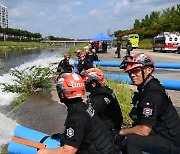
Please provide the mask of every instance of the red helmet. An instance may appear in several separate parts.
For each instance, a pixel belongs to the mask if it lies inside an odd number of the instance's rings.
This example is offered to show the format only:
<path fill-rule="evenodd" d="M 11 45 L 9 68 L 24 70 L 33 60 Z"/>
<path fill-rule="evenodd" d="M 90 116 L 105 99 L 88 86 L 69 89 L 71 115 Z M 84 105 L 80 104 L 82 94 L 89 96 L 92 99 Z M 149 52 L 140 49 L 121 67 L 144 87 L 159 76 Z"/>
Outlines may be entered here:
<path fill-rule="evenodd" d="M 85 87 L 84 83 L 82 79 L 78 74 L 74 73 L 62 73 L 64 74 L 60 74 L 57 79 L 56 83 L 56 87 L 58 94 L 61 93 L 63 93 L 66 98 L 71 99 L 69 98 L 83 97 L 85 92 Z"/>
<path fill-rule="evenodd" d="M 82 74 L 83 81 L 85 82 L 89 81 L 88 82 L 92 80 L 96 80 L 97 81 L 101 84 L 103 84 L 105 82 L 105 78 L 103 73 L 100 69 L 96 68 L 91 68 L 89 69 L 84 71 Z"/>
<path fill-rule="evenodd" d="M 152 60 L 147 54 L 143 53 L 135 53 L 134 55 L 130 56 L 125 56 L 123 61 L 120 66 L 121 69 L 125 69 L 126 72 L 132 69 L 139 67 L 149 66 L 153 68 L 155 67 L 154 64 L 154 62 Z"/>

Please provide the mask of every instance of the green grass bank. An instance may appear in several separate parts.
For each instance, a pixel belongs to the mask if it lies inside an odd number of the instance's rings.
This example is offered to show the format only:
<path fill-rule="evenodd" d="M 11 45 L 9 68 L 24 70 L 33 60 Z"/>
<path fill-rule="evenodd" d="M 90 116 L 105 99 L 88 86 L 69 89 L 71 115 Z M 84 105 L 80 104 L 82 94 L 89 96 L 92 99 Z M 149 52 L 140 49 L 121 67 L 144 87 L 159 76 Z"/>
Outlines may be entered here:
<path fill-rule="evenodd" d="M 5 41 L 0 41 L 0 51 L 13 50 L 11 51 L 19 49 L 22 50 L 32 49 L 43 48 L 50 47 L 50 44 L 46 43 L 34 42 L 21 42 Z"/>

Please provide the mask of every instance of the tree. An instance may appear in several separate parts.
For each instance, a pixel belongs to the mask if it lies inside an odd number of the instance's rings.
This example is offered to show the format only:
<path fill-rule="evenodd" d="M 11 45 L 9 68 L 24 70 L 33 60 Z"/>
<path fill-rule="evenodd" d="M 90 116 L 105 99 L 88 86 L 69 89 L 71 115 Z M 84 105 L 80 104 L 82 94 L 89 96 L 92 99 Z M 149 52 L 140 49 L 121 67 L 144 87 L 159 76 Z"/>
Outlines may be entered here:
<path fill-rule="evenodd" d="M 152 24 L 156 24 L 160 22 L 160 12 L 158 11 L 153 11 L 150 15 L 150 19 L 152 23 Z"/>
<path fill-rule="evenodd" d="M 137 19 L 135 19 L 134 25 L 134 29 L 139 29 L 141 26 L 141 24 L 139 20 Z"/>
<path fill-rule="evenodd" d="M 180 30 L 180 4 L 176 4 L 178 5 L 166 9 L 161 13 L 158 11 L 153 11 L 149 16 L 147 15 L 146 14 L 145 18 L 140 21 L 137 19 L 135 19 L 134 25 L 133 29 L 129 30 L 119 30 L 115 32 L 114 33 L 116 37 L 121 37 L 124 35 L 126 35 L 132 33 L 137 33 L 140 35 L 140 39 L 145 38 L 151 38 L 158 34 L 158 33 L 167 31 L 171 32 L 178 31 Z"/>

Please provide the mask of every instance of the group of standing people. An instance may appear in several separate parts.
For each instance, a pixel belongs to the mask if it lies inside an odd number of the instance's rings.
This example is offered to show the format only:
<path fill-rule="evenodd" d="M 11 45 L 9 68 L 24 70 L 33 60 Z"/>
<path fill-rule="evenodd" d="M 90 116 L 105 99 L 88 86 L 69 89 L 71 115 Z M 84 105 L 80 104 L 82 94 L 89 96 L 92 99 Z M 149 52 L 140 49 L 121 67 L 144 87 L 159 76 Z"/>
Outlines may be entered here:
<path fill-rule="evenodd" d="M 77 69 L 77 70 L 80 75 L 82 71 L 85 70 L 89 69 L 94 67 L 93 62 L 95 61 L 99 61 L 99 59 L 96 53 L 96 51 L 93 47 L 93 49 L 89 49 L 89 46 L 85 46 L 83 51 L 79 49 L 76 50 L 75 53 L 78 60 Z M 72 71 L 74 67 L 71 65 L 70 64 L 70 59 L 71 55 L 68 53 L 67 52 L 64 56 L 64 59 L 61 60 L 58 66 L 57 71 L 58 72 L 65 72 L 69 73 L 72 72 Z"/>
<path fill-rule="evenodd" d="M 121 58 L 122 42 L 123 41 L 118 41 L 116 45 L 116 49 L 115 54 L 117 54 L 117 58 Z M 130 52 L 133 50 L 132 45 L 130 40 L 128 40 L 126 44 L 126 56 L 130 56 Z"/>
<path fill-rule="evenodd" d="M 131 79 L 133 84 L 137 86 L 138 91 L 134 93 L 132 100 L 133 107 L 129 115 L 133 122 L 132 127 L 128 128 L 121 128 L 123 123 L 123 118 L 120 106 L 115 94 L 112 89 L 103 85 L 105 78 L 103 72 L 97 68 L 91 68 L 84 70 L 81 74 L 64 72 L 59 74 L 56 81 L 56 89 L 61 102 L 67 106 L 68 115 L 65 124 L 65 129 L 63 134 L 59 135 L 61 138 L 61 147 L 54 149 L 42 149 L 38 151 L 38 154 L 76 154 L 74 153 L 83 154 L 119 154 L 120 150 L 124 154 L 140 154 L 144 152 L 155 154 L 180 154 L 180 121 L 176 110 L 173 105 L 171 100 L 162 84 L 152 74 L 155 68 L 153 60 L 146 54 L 142 53 L 137 53 L 131 56 L 129 55 L 124 57 L 120 67 L 122 69 L 128 74 Z M 86 103 L 83 102 L 83 97 L 85 96 L 85 92 L 89 92 Z"/>
<path fill-rule="evenodd" d="M 93 41 L 89 44 L 91 45 L 91 49 L 95 49 L 97 54 L 99 52 L 106 53 L 107 53 L 107 41 Z"/>

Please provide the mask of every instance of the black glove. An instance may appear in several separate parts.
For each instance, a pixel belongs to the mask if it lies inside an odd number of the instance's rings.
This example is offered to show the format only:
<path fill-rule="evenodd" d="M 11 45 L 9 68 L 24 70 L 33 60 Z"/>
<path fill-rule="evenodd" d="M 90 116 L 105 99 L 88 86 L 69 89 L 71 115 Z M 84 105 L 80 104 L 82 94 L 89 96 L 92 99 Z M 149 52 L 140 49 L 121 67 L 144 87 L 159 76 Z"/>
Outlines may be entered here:
<path fill-rule="evenodd" d="M 115 149 L 118 151 L 122 150 L 124 146 L 123 142 L 125 138 L 125 136 L 123 136 L 118 133 L 114 138 L 114 141 Z"/>
<path fill-rule="evenodd" d="M 125 138 L 125 136 L 123 136 L 118 133 L 115 137 L 114 142 L 122 142 Z"/>
<path fill-rule="evenodd" d="M 56 140 L 60 139 L 60 145 L 63 146 L 64 144 L 65 139 L 64 134 L 64 133 L 61 134 L 59 133 L 55 134 L 54 133 L 51 137 L 51 139 L 55 139 Z"/>
<path fill-rule="evenodd" d="M 51 139 L 61 139 L 63 134 L 57 133 L 58 134 L 53 134 L 51 137 Z"/>

